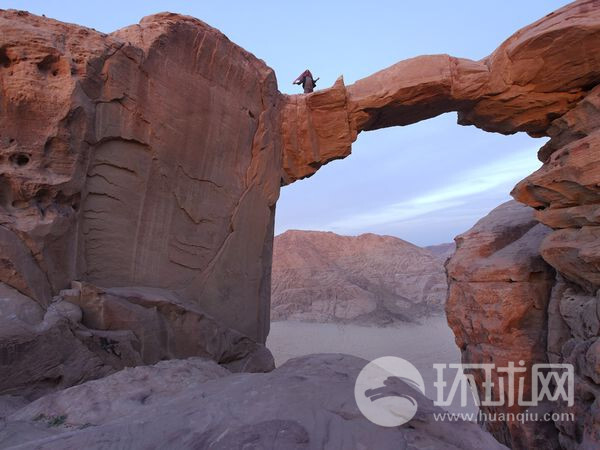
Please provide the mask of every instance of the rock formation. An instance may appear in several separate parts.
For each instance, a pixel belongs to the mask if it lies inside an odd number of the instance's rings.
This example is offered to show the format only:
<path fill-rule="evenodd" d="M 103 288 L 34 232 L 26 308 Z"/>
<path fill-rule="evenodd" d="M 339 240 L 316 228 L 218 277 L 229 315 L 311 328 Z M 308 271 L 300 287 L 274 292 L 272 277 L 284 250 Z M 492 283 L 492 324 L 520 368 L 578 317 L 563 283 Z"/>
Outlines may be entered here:
<path fill-rule="evenodd" d="M 544 163 L 542 167 L 519 183 L 511 193 L 516 199 L 534 208 L 535 219 L 553 229 L 540 244 L 539 251 L 544 260 L 556 270 L 557 277 L 549 300 L 547 346 L 549 362 L 574 364 L 575 369 L 575 404 L 572 409 L 561 403 L 559 411 L 570 411 L 575 414 L 576 422 L 561 421 L 556 423 L 560 433 L 560 444 L 567 449 L 579 446 L 591 448 L 600 444 L 600 222 L 598 212 L 600 208 L 600 134 L 598 110 L 600 106 L 600 89 L 596 87 L 568 113 L 552 122 L 548 132 L 551 139 L 538 153 Z"/>
<path fill-rule="evenodd" d="M 560 52 L 554 56 L 556 67 L 553 71 L 544 71 L 541 64 L 537 77 L 532 73 L 533 80 L 544 85 L 553 79 L 556 84 L 561 77 L 570 81 L 578 61 L 585 66 L 587 84 L 581 97 L 567 112 L 549 114 L 550 121 L 539 134 L 552 137 L 537 153 L 544 166 L 518 184 L 512 192 L 515 199 L 531 207 L 529 216 L 518 223 L 516 212 L 503 214 L 497 210 L 457 240 L 458 250 L 448 265 L 450 292 L 448 307 L 451 326 L 457 334 L 457 342 L 463 346 L 463 359 L 468 362 L 489 358 L 506 362 L 506 357 L 523 360 L 529 365 L 536 362 L 563 363 L 573 364 L 575 372 L 575 405 L 569 408 L 565 401 L 550 405 L 556 413 L 574 413 L 575 421 L 555 420 L 553 431 L 547 423 L 509 424 L 490 426 L 500 440 L 517 448 L 533 447 L 544 436 L 546 445 L 565 448 L 594 448 L 600 445 L 600 326 L 600 304 L 597 293 L 600 283 L 598 205 L 600 201 L 600 154 L 598 150 L 600 94 L 600 71 L 596 52 L 588 50 L 600 45 L 599 2 L 576 2 L 523 30 L 503 45 L 514 46 L 525 36 L 535 37 L 534 42 L 544 42 L 535 32 L 542 27 L 555 34 L 555 40 L 546 39 L 544 44 L 555 42 L 574 49 L 574 53 Z M 474 273 L 459 281 L 461 265 L 475 272 L 491 251 L 491 258 L 508 257 L 505 264 L 494 263 L 497 274 L 506 277 L 495 292 L 516 289 L 515 285 L 527 283 L 529 287 L 495 302 L 498 313 L 505 316 L 504 320 L 488 321 L 485 332 L 469 330 L 469 326 L 489 316 L 489 312 L 481 310 L 467 319 L 462 311 L 466 307 L 489 306 L 490 292 L 464 294 L 458 291 L 464 286 L 471 290 L 480 288 L 480 281 Z M 491 248 L 478 236 L 485 221 L 496 221 L 499 233 L 508 236 Z M 518 236 L 524 226 L 530 227 L 533 219 L 541 222 L 513 243 L 509 236 Z M 527 246 L 527 251 L 506 253 L 520 241 Z M 502 333 L 496 331 L 508 317 L 515 319 Z M 566 34 L 554 19 L 560 19 L 572 30 Z M 519 266 L 522 280 L 515 283 L 512 273 Z M 563 92 L 573 87 L 572 82 L 566 82 Z M 541 230 L 534 235 L 526 236 L 536 229 Z M 489 347 L 486 343 L 494 342 L 496 348 Z M 536 58 L 541 63 L 548 64 L 543 58 Z M 557 439 L 551 439 L 551 433 L 558 434 Z M 584 59 L 570 60 L 571 55 Z M 476 253 L 486 257 L 481 261 Z M 505 304 L 510 297 L 513 304 Z"/>
<path fill-rule="evenodd" d="M 599 330 L 597 290 L 600 286 L 599 227 L 600 180 L 598 143 L 600 63 L 600 1 L 582 0 L 567 5 L 514 34 L 488 57 L 476 62 L 443 55 L 423 56 L 402 62 L 346 87 L 341 78 L 331 89 L 286 101 L 282 117 L 284 181 L 289 182 L 312 175 L 322 164 L 347 155 L 359 132 L 397 125 L 405 125 L 449 111 L 458 111 L 458 123 L 507 134 L 524 131 L 535 137 L 550 136 L 551 140 L 538 152 L 544 166 L 517 185 L 512 196 L 535 209 L 535 218 L 556 231 L 537 227 L 531 211 L 514 212 L 507 204 L 458 240 L 458 251 L 448 265 L 450 290 L 448 308 L 449 322 L 457 336 L 465 364 L 520 358 L 529 369 L 536 362 L 572 363 L 575 371 L 575 408 L 553 403 L 554 412 L 574 411 L 576 420 L 551 423 L 498 423 L 486 425 L 500 441 L 516 448 L 534 448 L 542 439 L 547 447 L 594 448 L 600 446 Z M 489 410 L 504 412 L 504 406 Z"/>
<path fill-rule="evenodd" d="M 512 201 L 500 206 L 478 222 L 472 229 L 456 238 L 457 248 L 456 253 L 447 263 L 449 290 L 446 310 L 449 324 L 455 333 L 456 341 L 462 353 L 463 363 L 493 363 L 500 367 L 508 367 L 511 362 L 516 365 L 524 361 L 528 372 L 517 378 L 525 384 L 524 398 L 529 399 L 531 395 L 531 364 L 547 362 L 546 345 L 548 330 L 548 319 L 547 310 L 555 274 L 553 269 L 539 255 L 539 246 L 551 230 L 534 219 L 532 209 Z M 515 448 L 540 448 L 557 440 L 557 431 L 552 422 L 528 422 L 524 423 L 495 421 L 484 424 L 500 440 Z M 520 413 L 528 409 L 517 404 L 509 406 L 508 404 L 492 407 L 481 407 L 486 412 Z M 485 374 L 483 370 L 473 370 L 478 387 L 483 386 Z M 551 405 L 544 404 L 534 411 L 548 411 Z M 496 372 L 494 381 L 497 389 L 500 374 Z M 501 397 L 496 389 L 494 399 Z"/>
<path fill-rule="evenodd" d="M 105 376 L 117 370 L 142 364 L 152 364 L 165 359 L 199 356 L 210 358 L 235 372 L 243 371 L 256 372 L 272 370 L 274 366 L 273 357 L 264 346 L 233 330 L 224 327 L 193 305 L 187 304 L 170 292 L 147 288 L 115 288 L 103 290 L 92 285 L 76 283 L 73 289 L 62 290 L 45 312 L 37 303 L 5 285 L 0 285 L 0 292 L 3 302 L 0 311 L 0 325 L 3 337 L 0 364 L 0 393 L 18 395 L 31 400 L 52 391 L 59 390 L 84 381 Z"/>
<path fill-rule="evenodd" d="M 3 326 L 0 331 L 0 393 L 14 393 L 31 398 L 133 365 L 150 364 L 166 358 L 205 356 L 239 370 L 272 370 L 274 360 L 261 344 L 267 336 L 274 206 L 279 190 L 280 153 L 276 109 L 278 94 L 273 71 L 217 31 L 195 19 L 164 13 L 109 35 L 16 11 L 1 11 L 0 16 L 0 133 L 0 285 L 3 291 Z M 69 291 L 73 282 L 81 288 Z M 17 311 L 18 322 L 9 312 Z"/>
<path fill-rule="evenodd" d="M 432 414 L 443 412 L 417 391 L 413 393 L 419 407 L 411 427 L 380 427 L 368 421 L 360 412 L 354 400 L 354 382 L 366 361 L 355 357 L 340 355 L 312 355 L 291 360 L 271 373 L 234 375 L 211 361 L 198 358 L 162 362 L 150 367 L 137 367 L 47 396 L 11 413 L 0 427 L 0 447 L 18 444 L 24 449 L 43 448 L 47 449 L 88 448 L 100 442 L 107 448 L 205 448 L 229 450 L 241 448 L 306 449 L 329 448 L 392 448 L 497 449 L 504 448 L 472 422 L 436 422 Z"/>
<path fill-rule="evenodd" d="M 457 111 L 460 125 L 473 125 L 488 131 L 511 134 L 522 130 L 536 137 L 547 136 L 552 122 L 573 109 L 599 81 L 600 56 L 593 50 L 600 45 L 600 11 L 597 0 L 582 0 L 554 12 L 514 34 L 489 56 L 478 62 L 444 55 L 423 56 L 403 61 L 346 87 L 341 77 L 332 88 L 307 96 L 287 97 L 282 115 L 283 151 L 283 166 L 287 182 L 312 175 L 322 164 L 349 155 L 351 144 L 360 132 L 398 125 L 407 125 L 451 111 Z"/>
<path fill-rule="evenodd" d="M 1 12 L 0 84 L 2 88 L 1 131 L 1 238 L 3 264 L 0 280 L 44 306 L 73 280 L 87 281 L 103 287 L 143 286 L 168 289 L 198 306 L 224 324 L 262 342 L 267 335 L 273 214 L 280 183 L 280 153 L 276 109 L 278 94 L 273 70 L 219 33 L 198 20 L 168 13 L 148 17 L 139 24 L 108 35 L 16 11 Z"/>
<path fill-rule="evenodd" d="M 389 126 L 406 125 L 449 111 L 457 111 L 459 123 L 501 133 L 523 132 L 553 138 L 538 153 L 545 166 L 516 186 L 513 197 L 535 209 L 535 218 L 552 230 L 536 225 L 526 211 L 506 204 L 459 239 L 457 253 L 448 265 L 451 297 L 448 311 L 466 362 L 521 357 L 526 365 L 542 360 L 574 363 L 577 421 L 555 423 L 557 439 L 548 424 L 495 424 L 489 428 L 502 443 L 524 448 L 546 435 L 548 446 L 595 448 L 600 442 L 598 311 L 600 213 L 598 131 L 600 65 L 600 1 L 578 0 L 515 33 L 488 57 L 478 62 L 445 55 L 422 56 L 401 62 L 346 87 L 341 77 L 333 87 L 309 95 L 287 96 L 278 92 L 273 70 L 197 19 L 162 12 L 109 35 L 16 11 L 0 11 L 0 282 L 2 309 L 0 335 L 0 380 L 21 367 L 26 384 L 14 383 L 0 391 L 36 396 L 50 388 L 63 388 L 132 365 L 198 353 L 242 369 L 270 359 L 260 347 L 268 332 L 274 209 L 280 186 L 311 175 L 326 162 L 347 156 L 358 133 Z M 282 434 L 300 447 L 313 431 L 315 409 L 310 405 L 299 419 L 265 418 L 231 423 L 235 433 L 222 436 L 227 444 L 236 444 L 250 427 L 259 428 L 258 441 Z M 107 436 L 128 436 L 126 424 L 116 422 L 52 438 L 59 448 L 70 442 L 76 447 Z M 230 393 L 253 404 L 253 379 L 263 388 L 289 386 L 300 379 L 290 376 L 276 386 L 276 374 L 249 376 Z M 353 442 L 376 442 L 334 405 L 318 404 L 326 422 L 350 426 Z M 420 435 L 408 427 L 381 435 L 382 445 L 389 439 L 411 445 Z M 329 395 L 334 378 L 321 359 L 312 368 Z M 216 427 L 216 435 L 177 429 L 177 433 L 201 443 L 214 442 L 225 429 Z M 145 437 L 154 443 L 160 417 L 143 414 Z M 265 393 L 263 410 L 277 411 L 276 401 Z M 222 397 L 214 392 L 205 409 L 216 409 Z M 425 429 L 434 436 L 445 430 L 429 423 Z M 329 428 L 310 440 L 321 444 Z M 180 414 L 195 414 L 182 402 Z M 455 427 L 445 431 L 460 440 Z M 218 342 L 208 340 L 212 329 Z"/>
<path fill-rule="evenodd" d="M 422 317 L 442 313 L 447 288 L 443 262 L 425 250 L 395 237 L 364 234 L 356 237 L 342 236 L 329 232 L 301 231 L 288 231 L 275 237 L 273 258 L 271 320 L 295 320 L 383 325 L 416 320 Z"/>

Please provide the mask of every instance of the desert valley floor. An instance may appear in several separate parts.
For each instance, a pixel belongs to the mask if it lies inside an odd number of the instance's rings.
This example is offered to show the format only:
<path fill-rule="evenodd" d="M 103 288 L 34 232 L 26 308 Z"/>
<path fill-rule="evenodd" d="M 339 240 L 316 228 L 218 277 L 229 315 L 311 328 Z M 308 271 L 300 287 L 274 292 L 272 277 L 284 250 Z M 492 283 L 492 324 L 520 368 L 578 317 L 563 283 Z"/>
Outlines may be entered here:
<path fill-rule="evenodd" d="M 316 323 L 293 321 L 277 321 L 271 323 L 271 330 L 266 344 L 273 354 L 277 368 L 291 358 L 316 353 L 344 353 L 370 360 L 385 356 L 397 356 L 409 361 L 418 368 L 425 382 L 426 396 L 435 400 L 434 384 L 436 373 L 432 365 L 436 363 L 460 363 L 460 352 L 455 343 L 452 332 L 443 316 L 425 318 L 419 323 L 398 324 L 387 327 L 372 327 L 350 324 Z M 469 397 L 468 407 L 464 408 L 460 406 L 457 398 L 455 404 L 446 409 L 451 412 L 462 413 L 476 412 L 477 408 Z M 445 381 L 452 381 L 453 375 Z"/>

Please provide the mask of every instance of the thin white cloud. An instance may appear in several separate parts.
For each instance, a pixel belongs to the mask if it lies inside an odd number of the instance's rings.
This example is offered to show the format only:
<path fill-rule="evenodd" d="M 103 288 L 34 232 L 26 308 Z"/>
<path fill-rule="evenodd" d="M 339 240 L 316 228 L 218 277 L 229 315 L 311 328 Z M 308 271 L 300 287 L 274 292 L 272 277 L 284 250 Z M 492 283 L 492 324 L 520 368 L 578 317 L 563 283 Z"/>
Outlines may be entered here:
<path fill-rule="evenodd" d="M 373 227 L 403 221 L 429 213 L 450 208 L 456 208 L 468 204 L 470 198 L 483 193 L 500 189 L 508 191 L 512 185 L 530 173 L 538 169 L 541 164 L 535 157 L 536 151 L 531 148 L 514 154 L 485 165 L 461 173 L 459 177 L 454 177 L 455 181 L 443 187 L 401 202 L 391 204 L 379 209 L 350 215 L 327 224 L 325 228 L 332 230 L 354 230 Z"/>

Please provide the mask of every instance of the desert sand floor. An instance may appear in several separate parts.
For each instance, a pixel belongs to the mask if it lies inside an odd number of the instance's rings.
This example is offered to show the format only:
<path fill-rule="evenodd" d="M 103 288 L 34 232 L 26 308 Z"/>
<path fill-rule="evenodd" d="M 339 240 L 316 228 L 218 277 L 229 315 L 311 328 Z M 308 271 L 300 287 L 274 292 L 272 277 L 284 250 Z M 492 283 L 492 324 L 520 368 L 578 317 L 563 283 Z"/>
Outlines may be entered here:
<path fill-rule="evenodd" d="M 437 374 L 432 365 L 436 363 L 460 363 L 460 352 L 454 341 L 454 336 L 447 324 L 445 317 L 436 317 L 423 320 L 420 324 L 408 324 L 383 328 L 352 325 L 327 324 L 286 321 L 271 322 L 271 330 L 266 344 L 273 354 L 278 367 L 290 358 L 313 353 L 346 353 L 369 360 L 384 356 L 398 356 L 411 362 L 420 371 L 425 383 L 426 395 L 435 400 L 436 392 L 433 382 L 437 379 Z M 469 395 L 469 406 L 465 408 L 460 407 L 458 395 L 453 405 L 445 409 L 454 412 L 475 412 L 477 409 Z M 453 368 L 445 379 L 447 383 L 452 383 L 455 372 Z"/>

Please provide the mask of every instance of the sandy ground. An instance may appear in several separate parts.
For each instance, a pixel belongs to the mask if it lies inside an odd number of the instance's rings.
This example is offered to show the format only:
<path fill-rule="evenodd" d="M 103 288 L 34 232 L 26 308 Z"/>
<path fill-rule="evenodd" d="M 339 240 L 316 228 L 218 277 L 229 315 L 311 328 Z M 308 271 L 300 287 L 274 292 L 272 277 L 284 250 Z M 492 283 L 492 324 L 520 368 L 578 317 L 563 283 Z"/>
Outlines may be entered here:
<path fill-rule="evenodd" d="M 424 320 L 419 324 L 409 324 L 393 327 L 380 328 L 351 325 L 325 324 L 285 321 L 272 322 L 267 345 L 274 355 L 277 367 L 293 357 L 314 353 L 346 353 L 369 360 L 384 356 L 398 356 L 411 362 L 420 371 L 425 383 L 426 395 L 435 400 L 436 390 L 433 383 L 437 378 L 437 374 L 432 365 L 436 363 L 460 363 L 460 352 L 454 341 L 454 337 L 444 317 L 436 317 Z M 475 412 L 477 409 L 469 395 L 469 406 L 461 409 L 457 395 L 453 405 L 445 408 L 452 412 Z M 446 382 L 453 383 L 455 370 L 451 370 L 445 378 Z"/>

